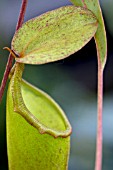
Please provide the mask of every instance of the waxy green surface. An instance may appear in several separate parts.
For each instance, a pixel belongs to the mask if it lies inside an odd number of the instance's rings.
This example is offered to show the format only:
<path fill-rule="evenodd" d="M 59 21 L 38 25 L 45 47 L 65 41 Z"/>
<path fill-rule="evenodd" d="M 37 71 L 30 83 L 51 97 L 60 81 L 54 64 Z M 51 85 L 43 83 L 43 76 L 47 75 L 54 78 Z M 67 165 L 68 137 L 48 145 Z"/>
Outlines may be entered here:
<path fill-rule="evenodd" d="M 98 27 L 97 31 L 95 35 L 95 39 L 97 50 L 98 58 L 101 63 L 102 67 L 104 68 L 106 62 L 107 54 L 107 44 L 106 35 L 104 23 L 101 10 L 100 5 L 98 0 L 70 0 L 75 6 L 79 6 L 84 7 L 90 10 L 94 13 L 97 18 L 98 22 Z"/>
<path fill-rule="evenodd" d="M 48 12 L 25 23 L 23 25 L 15 34 L 12 41 L 12 50 L 17 54 L 16 61 L 21 63 L 34 64 L 42 64 L 59 60 L 69 56 L 70 55 L 79 50 L 93 37 L 97 29 L 97 24 L 98 26 L 97 20 L 93 13 L 90 11 L 81 7 L 77 7 L 73 6 L 67 6 Z"/>
<path fill-rule="evenodd" d="M 36 169 L 43 170 L 60 170 L 58 169 L 65 170 L 68 168 L 68 162 L 70 147 L 70 139 L 69 135 L 71 134 L 71 127 L 63 111 L 54 100 L 45 93 L 29 84 L 21 79 L 22 74 L 23 70 L 23 64 L 16 63 L 15 71 L 11 78 L 8 90 L 7 97 L 7 142 L 8 158 L 9 170 L 38 170 Z"/>

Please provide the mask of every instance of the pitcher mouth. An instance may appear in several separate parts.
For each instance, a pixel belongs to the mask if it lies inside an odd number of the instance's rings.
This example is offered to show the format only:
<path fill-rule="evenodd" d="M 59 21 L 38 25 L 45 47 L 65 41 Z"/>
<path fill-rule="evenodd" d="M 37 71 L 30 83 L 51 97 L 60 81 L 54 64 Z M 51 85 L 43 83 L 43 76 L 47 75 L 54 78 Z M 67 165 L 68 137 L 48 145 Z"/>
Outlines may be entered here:
<path fill-rule="evenodd" d="M 12 92 L 14 107 L 14 111 L 18 113 L 30 124 L 39 131 L 40 134 L 47 134 L 51 135 L 56 138 L 58 137 L 62 137 L 65 138 L 69 136 L 72 132 L 72 128 L 64 112 L 56 102 L 47 94 L 41 90 L 33 86 L 24 80 L 22 78 L 21 85 L 21 86 L 19 90 L 21 91 L 21 95 L 18 97 L 21 97 L 21 106 L 23 107 L 20 107 L 20 103 L 16 103 L 15 105 L 15 94 Z M 44 99 L 48 99 L 46 100 L 50 102 L 49 103 L 53 105 L 56 110 L 60 120 L 63 127 L 61 130 L 50 126 L 48 125 L 52 123 L 47 123 L 40 120 L 37 115 L 38 115 L 38 113 L 36 114 L 32 113 L 32 110 L 30 110 L 28 104 L 28 100 L 26 99 L 24 93 L 25 95 L 24 87 L 28 88 L 29 90 L 26 92 L 29 92 L 31 88 L 36 92 L 34 93 L 38 93 L 38 95 L 43 96 Z M 57 122 L 58 125 L 58 121 L 57 119 L 55 123 Z M 48 114 L 44 115 L 46 117 L 47 115 Z M 45 122 L 44 118 L 43 119 Z M 22 108 L 24 109 L 21 109 Z"/>

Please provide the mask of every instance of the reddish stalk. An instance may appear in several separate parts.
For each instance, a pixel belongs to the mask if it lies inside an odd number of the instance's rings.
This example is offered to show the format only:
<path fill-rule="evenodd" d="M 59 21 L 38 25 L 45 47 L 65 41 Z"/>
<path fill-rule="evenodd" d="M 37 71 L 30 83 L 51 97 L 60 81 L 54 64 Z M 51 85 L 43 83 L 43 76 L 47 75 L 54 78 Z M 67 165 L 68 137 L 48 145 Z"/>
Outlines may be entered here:
<path fill-rule="evenodd" d="M 102 140 L 103 136 L 102 131 L 102 112 L 103 108 L 102 110 L 103 106 L 103 70 L 102 65 L 99 61 L 98 64 L 98 109 L 97 124 L 97 132 L 96 147 L 96 155 L 95 166 L 95 170 L 102 170 Z"/>
<path fill-rule="evenodd" d="M 0 91 L 0 103 L 1 103 L 3 95 L 6 85 L 10 71 L 12 67 L 13 59 L 14 59 L 12 55 L 10 53 L 8 60 L 4 74 L 1 84 Z M 16 27 L 16 31 L 21 27 L 24 20 L 24 18 L 25 14 L 28 1 L 29 0 L 22 0 L 22 3 L 19 16 L 18 19 L 18 21 Z"/>

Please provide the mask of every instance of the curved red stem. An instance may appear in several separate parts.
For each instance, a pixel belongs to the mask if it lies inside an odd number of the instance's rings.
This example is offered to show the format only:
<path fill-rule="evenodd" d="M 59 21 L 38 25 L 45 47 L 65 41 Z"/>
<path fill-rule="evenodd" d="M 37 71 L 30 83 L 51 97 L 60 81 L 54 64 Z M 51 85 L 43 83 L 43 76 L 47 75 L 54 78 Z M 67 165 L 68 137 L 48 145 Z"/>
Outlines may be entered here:
<path fill-rule="evenodd" d="M 3 95 L 6 85 L 10 71 L 12 67 L 13 59 L 14 59 L 10 53 L 8 60 L 4 74 L 1 84 L 0 91 L 0 103 L 1 103 Z M 29 0 L 22 0 L 22 3 L 19 16 L 16 28 L 16 31 L 21 27 L 24 20 L 24 18 L 25 14 L 28 1 Z"/>

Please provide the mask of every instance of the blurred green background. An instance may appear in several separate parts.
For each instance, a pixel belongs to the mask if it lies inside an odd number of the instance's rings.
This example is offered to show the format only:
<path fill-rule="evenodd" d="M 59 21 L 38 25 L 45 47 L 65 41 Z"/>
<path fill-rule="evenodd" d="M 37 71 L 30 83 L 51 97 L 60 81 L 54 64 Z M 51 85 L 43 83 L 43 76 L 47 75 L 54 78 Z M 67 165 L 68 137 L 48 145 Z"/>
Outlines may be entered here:
<path fill-rule="evenodd" d="M 96 93 L 97 89 L 96 85 L 97 81 L 97 61 L 95 45 L 94 40 L 91 40 L 82 50 L 71 56 L 61 61 L 49 64 L 38 66 L 34 66 L 26 65 L 24 73 L 24 78 L 31 83 L 47 92 L 49 94 L 59 103 L 66 113 L 71 123 L 73 128 L 73 132 L 71 138 L 71 149 L 69 165 L 69 170 L 94 170 L 95 152 L 96 129 L 97 111 L 97 99 Z M 105 20 L 108 40 L 108 58 L 105 70 L 104 83 L 104 100 L 103 123 L 103 170 L 113 170 L 113 134 L 110 133 L 113 131 L 113 63 L 113 7 L 113 0 L 101 0 L 101 4 Z M 0 82 L 1 82 L 5 67 L 8 57 L 8 52 L 2 50 L 4 46 L 10 47 L 11 40 L 13 36 L 18 16 L 21 3 L 21 0 L 17 1 L 13 0 L 0 0 Z M 26 21 L 31 18 L 39 15 L 49 10 L 51 10 L 61 6 L 71 4 L 68 0 L 40 0 L 42 1 L 32 0 L 34 1 L 29 0 L 25 18 L 25 22 Z M 6 104 L 6 91 L 2 102 L 0 106 L 0 170 L 8 170 L 7 160 L 6 141 L 6 130 L 5 119 L 6 115 L 5 110 Z"/>

